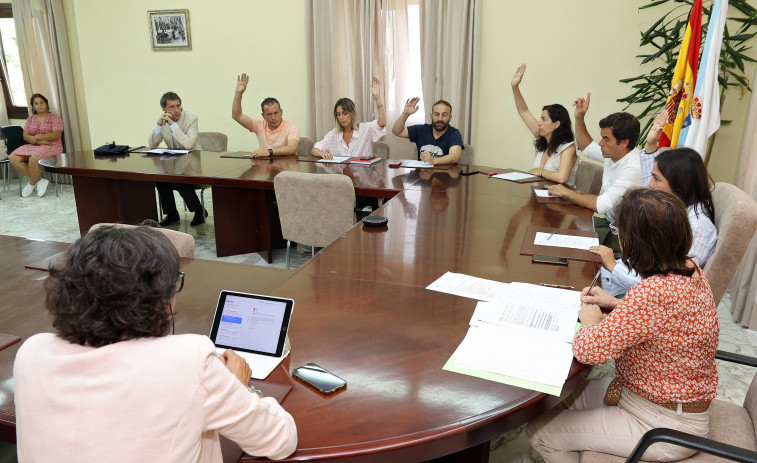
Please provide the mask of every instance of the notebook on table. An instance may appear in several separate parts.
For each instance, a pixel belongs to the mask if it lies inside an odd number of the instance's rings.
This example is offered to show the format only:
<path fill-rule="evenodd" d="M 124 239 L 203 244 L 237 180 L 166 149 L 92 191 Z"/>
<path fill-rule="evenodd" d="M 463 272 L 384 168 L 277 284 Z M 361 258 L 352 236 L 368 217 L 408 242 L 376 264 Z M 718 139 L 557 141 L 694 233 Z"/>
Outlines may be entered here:
<path fill-rule="evenodd" d="M 265 379 L 290 352 L 286 347 L 286 339 L 294 303 L 291 299 L 229 291 L 224 290 L 220 293 L 209 337 L 214 343 L 219 354 L 231 349 L 247 361 L 252 371 L 252 379 Z"/>

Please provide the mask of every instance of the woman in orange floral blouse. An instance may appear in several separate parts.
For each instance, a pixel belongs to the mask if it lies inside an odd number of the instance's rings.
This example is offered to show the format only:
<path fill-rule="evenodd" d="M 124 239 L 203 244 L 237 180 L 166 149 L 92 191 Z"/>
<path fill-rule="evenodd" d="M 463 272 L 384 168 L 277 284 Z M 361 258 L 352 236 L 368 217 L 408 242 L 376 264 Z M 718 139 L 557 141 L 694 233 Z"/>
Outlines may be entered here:
<path fill-rule="evenodd" d="M 579 317 L 582 324 L 573 341 L 574 356 L 582 363 L 599 365 L 616 358 L 616 378 L 590 381 L 563 404 L 563 409 L 549 411 L 528 425 L 528 432 L 532 445 L 549 462 L 579 462 L 579 451 L 587 450 L 627 457 L 645 432 L 653 428 L 665 427 L 707 437 L 710 401 L 715 397 L 718 377 L 714 358 L 718 344 L 719 322 L 709 282 L 703 272 L 687 255 L 693 237 L 684 204 L 675 195 L 658 190 L 636 189 L 626 193 L 616 210 L 616 220 L 624 263 L 642 276 L 642 281 L 631 288 L 623 300 L 613 298 L 600 288 L 584 289 Z M 675 461 L 696 453 L 686 448 L 656 443 L 643 455 L 642 460 Z M 608 315 L 603 315 L 599 307 L 613 309 Z"/>

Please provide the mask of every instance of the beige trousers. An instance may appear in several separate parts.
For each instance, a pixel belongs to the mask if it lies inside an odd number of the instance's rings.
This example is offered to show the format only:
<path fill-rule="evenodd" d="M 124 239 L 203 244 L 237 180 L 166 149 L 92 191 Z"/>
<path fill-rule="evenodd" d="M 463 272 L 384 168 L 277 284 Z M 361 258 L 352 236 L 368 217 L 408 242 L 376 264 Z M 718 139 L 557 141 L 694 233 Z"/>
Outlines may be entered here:
<path fill-rule="evenodd" d="M 583 389 L 570 396 L 561 406 L 568 409 L 555 409 L 547 412 L 528 424 L 527 434 L 532 445 L 548 463 L 568 462 L 579 463 L 579 451 L 588 450 L 625 457 L 631 453 L 642 435 L 650 429 L 664 427 L 706 437 L 708 433 L 709 413 L 678 413 L 651 402 L 623 387 L 618 406 L 605 406 L 602 401 L 611 377 L 587 382 Z M 674 461 L 693 455 L 694 451 L 681 447 L 660 443 L 651 445 L 642 457 L 644 461 Z"/>

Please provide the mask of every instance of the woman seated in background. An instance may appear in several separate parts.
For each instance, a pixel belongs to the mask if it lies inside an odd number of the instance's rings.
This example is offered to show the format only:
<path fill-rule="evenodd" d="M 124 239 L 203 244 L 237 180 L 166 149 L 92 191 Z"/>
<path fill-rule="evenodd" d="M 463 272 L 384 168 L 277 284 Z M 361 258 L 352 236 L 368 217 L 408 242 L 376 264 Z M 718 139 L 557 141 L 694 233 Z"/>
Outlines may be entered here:
<path fill-rule="evenodd" d="M 715 356 L 718 344 L 719 322 L 709 282 L 699 266 L 686 256 L 693 238 L 685 206 L 677 196 L 664 191 L 638 188 L 627 192 L 615 210 L 623 263 L 642 276 L 641 282 L 632 287 L 624 299 L 616 299 L 598 287 L 584 289 L 579 317 L 582 324 L 573 341 L 573 351 L 577 360 L 588 365 L 600 365 L 615 358 L 616 377 L 589 381 L 561 405 L 566 409 L 549 411 L 530 423 L 527 430 L 531 443 L 547 462 L 579 462 L 579 451 L 589 450 L 625 457 L 630 454 L 643 434 L 654 427 L 671 428 L 706 438 L 708 431 L 710 401 L 715 397 L 718 379 Z M 670 445 L 654 444 L 641 458 L 646 461 L 673 461 L 691 456 L 695 450 Z M 600 307 L 613 310 L 606 316 L 600 311 Z"/>
<path fill-rule="evenodd" d="M 558 183 L 563 183 L 574 187 L 576 171 L 580 162 L 577 156 L 569 113 L 563 105 L 555 104 L 544 106 L 539 121 L 530 113 L 519 87 L 526 69 L 526 64 L 522 64 L 517 70 L 511 81 L 517 111 L 528 128 L 536 137 L 534 143 L 536 154 L 532 169 L 527 172 Z"/>
<path fill-rule="evenodd" d="M 371 155 L 373 151 L 373 144 L 386 134 L 386 122 L 385 109 L 382 103 L 380 92 L 380 81 L 374 76 L 370 89 L 378 110 L 379 118 L 375 121 L 358 123 L 354 101 L 348 98 L 342 98 L 337 101 L 334 108 L 334 116 L 336 127 L 327 133 L 324 138 L 315 144 L 312 150 L 313 156 L 331 160 L 334 156 L 345 156 L 354 157 Z"/>
<path fill-rule="evenodd" d="M 26 119 L 23 134 L 23 138 L 28 144 L 20 146 L 10 154 L 10 162 L 16 170 L 29 178 L 29 182 L 22 190 L 22 197 L 29 197 L 36 188 L 38 197 L 43 196 L 49 183 L 48 179 L 41 179 L 41 171 L 38 163 L 40 159 L 64 153 L 61 139 L 64 128 L 63 120 L 56 114 L 50 112 L 47 98 L 40 94 L 35 94 L 30 98 L 33 114 Z"/>
<path fill-rule="evenodd" d="M 715 214 L 711 190 L 712 180 L 700 155 L 694 150 L 689 148 L 671 149 L 658 154 L 656 148 L 664 121 L 658 116 L 647 138 L 647 145 L 656 158 L 654 162 L 648 186 L 652 189 L 656 189 L 672 193 L 679 197 L 686 206 L 689 221 L 693 234 L 691 247 L 688 251 L 688 256 L 702 269 L 713 253 L 717 243 L 718 235 L 714 222 Z M 602 258 L 602 288 L 610 294 L 616 296 L 625 294 L 630 288 L 641 280 L 641 276 L 616 259 L 611 249 L 605 246 L 596 246 L 589 249 Z"/>
<path fill-rule="evenodd" d="M 246 362 L 229 349 L 219 358 L 212 342 L 205 335 L 171 335 L 176 294 L 184 285 L 184 275 L 179 270 L 179 255 L 169 240 L 157 230 L 145 227 L 131 229 L 104 227 L 87 233 L 70 248 L 62 266 L 52 268 L 46 282 L 47 304 L 56 332 L 33 335 L 20 348 L 15 359 L 14 376 L 19 461 L 108 461 L 221 462 L 220 433 L 239 444 L 243 450 L 253 455 L 283 458 L 294 452 L 297 441 L 294 419 L 272 398 L 262 398 L 248 390 L 251 371 Z"/>

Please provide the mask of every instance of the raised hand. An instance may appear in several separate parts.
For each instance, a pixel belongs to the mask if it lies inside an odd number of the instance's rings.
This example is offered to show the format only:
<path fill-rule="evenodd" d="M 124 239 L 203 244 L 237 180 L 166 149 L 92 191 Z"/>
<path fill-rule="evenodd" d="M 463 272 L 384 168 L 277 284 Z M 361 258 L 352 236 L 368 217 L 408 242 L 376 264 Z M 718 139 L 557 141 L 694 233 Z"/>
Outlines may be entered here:
<path fill-rule="evenodd" d="M 236 87 L 236 92 L 241 93 L 245 91 L 247 86 L 249 82 L 249 76 L 247 76 L 245 72 L 240 76 L 238 76 Z"/>
<path fill-rule="evenodd" d="M 378 78 L 374 77 L 373 76 L 370 88 L 371 94 L 372 95 L 374 99 L 376 99 L 380 97 L 380 82 Z"/>
<path fill-rule="evenodd" d="M 656 117 L 647 135 L 645 142 L 645 149 L 647 153 L 654 153 L 658 148 L 659 141 L 668 118 L 669 114 L 668 110 L 665 107 Z"/>
<path fill-rule="evenodd" d="M 418 97 L 413 97 L 415 98 L 408 99 L 406 102 L 405 109 L 404 107 L 403 113 L 408 116 L 409 116 L 415 113 L 419 108 L 418 103 L 421 99 Z"/>
<path fill-rule="evenodd" d="M 575 118 L 579 118 L 583 119 L 585 115 L 589 108 L 590 102 L 590 97 L 591 93 L 589 92 L 587 95 L 586 99 L 580 97 L 575 100 L 574 105 L 575 108 L 574 113 Z"/>
<path fill-rule="evenodd" d="M 513 87 L 517 87 L 521 82 L 525 72 L 526 68 L 526 64 L 525 63 L 521 65 L 520 65 L 516 71 L 511 81 L 511 86 Z"/>

